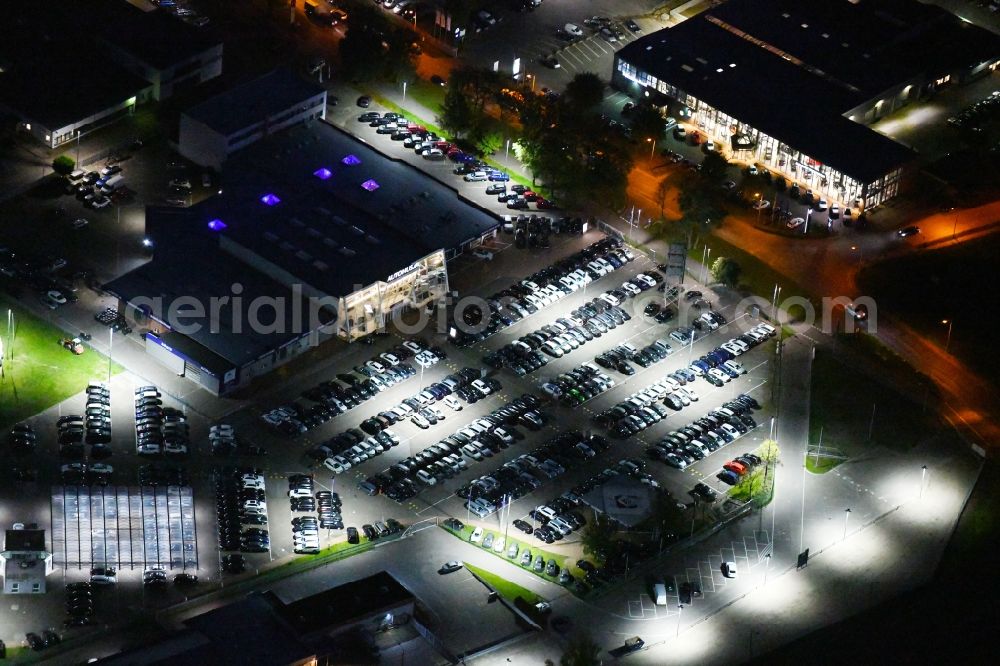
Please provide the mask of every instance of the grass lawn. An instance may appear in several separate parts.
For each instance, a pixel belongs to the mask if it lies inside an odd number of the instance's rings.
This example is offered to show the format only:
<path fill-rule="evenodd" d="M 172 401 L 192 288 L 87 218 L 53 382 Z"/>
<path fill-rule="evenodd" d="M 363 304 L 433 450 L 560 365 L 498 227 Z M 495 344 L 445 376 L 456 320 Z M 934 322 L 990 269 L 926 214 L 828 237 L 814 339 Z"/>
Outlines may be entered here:
<path fill-rule="evenodd" d="M 373 93 L 372 96 L 375 101 L 394 112 L 402 114 L 414 122 L 443 137 L 447 137 L 449 133 L 435 124 L 436 118 L 432 119 L 423 118 L 416 114 L 410 109 L 402 107 L 379 95 Z M 444 89 L 422 81 L 419 86 L 408 87 L 406 94 L 410 94 L 411 89 L 415 89 L 413 96 L 415 100 L 432 110 L 439 111 Z M 510 176 L 512 182 L 524 185 L 529 188 L 547 198 L 551 198 L 550 190 L 542 185 L 534 185 L 531 178 L 527 175 L 506 167 L 487 156 L 482 160 L 494 168 L 507 172 Z"/>
<path fill-rule="evenodd" d="M 861 271 L 857 279 L 862 292 L 877 299 L 879 308 L 898 317 L 942 347 L 948 344 L 948 350 L 987 377 L 1000 377 L 1000 355 L 983 352 L 992 346 L 993 327 L 981 325 L 979 313 L 994 312 L 1000 305 L 1000 292 L 994 284 L 996 259 L 1000 250 L 1000 232 L 988 236 L 940 249 L 927 250 L 879 263 Z M 950 342 L 947 339 L 949 327 L 941 322 L 954 319 Z"/>
<path fill-rule="evenodd" d="M 463 564 L 467 569 L 489 585 L 506 599 L 512 603 L 520 598 L 532 605 L 542 600 L 540 596 L 529 590 L 511 581 L 505 579 L 489 571 L 464 562 Z"/>
<path fill-rule="evenodd" d="M 561 570 L 568 565 L 573 576 L 578 579 L 583 578 L 584 572 L 576 567 L 574 563 L 569 561 L 568 556 L 551 552 L 538 548 L 527 542 L 516 538 L 508 534 L 503 553 L 497 553 L 490 548 L 489 552 L 498 557 L 519 566 L 523 552 L 526 548 L 532 553 L 532 562 L 536 556 L 541 555 L 547 563 L 549 559 L 554 559 Z M 443 525 L 443 529 L 466 542 L 470 542 L 470 537 L 474 530 L 472 526 L 467 525 L 457 532 Z M 518 547 L 518 556 L 512 560 L 507 557 L 507 551 L 512 543 L 516 543 Z M 529 571 L 539 577 L 550 581 L 555 580 L 541 573 L 537 573 L 529 567 L 521 567 L 525 570 Z M 493 531 L 495 538 L 503 534 L 498 531 Z M 483 537 L 490 533 L 490 530 L 484 530 Z M 473 545 L 481 546 L 481 542 Z"/>
<path fill-rule="evenodd" d="M 812 302 L 815 307 L 819 308 L 819 301 L 805 289 L 798 285 L 751 254 L 723 240 L 711 235 L 703 235 L 694 246 L 689 248 L 689 258 L 700 262 L 703 257 L 703 249 L 706 244 L 711 250 L 712 262 L 719 257 L 726 257 L 736 260 L 743 270 L 739 282 L 740 288 L 765 299 L 770 302 L 776 284 L 782 288 L 781 295 L 782 301 L 794 296 L 802 297 Z M 790 314 L 794 317 L 797 313 L 796 308 L 792 308 Z"/>
<path fill-rule="evenodd" d="M 66 333 L 9 301 L 0 298 L 0 313 L 6 314 L 7 309 L 12 310 L 14 331 L 12 350 L 8 339 L 6 321 L 0 322 L 0 333 L 3 337 L 4 355 L 4 377 L 0 385 L 0 430 L 6 430 L 10 425 L 40 412 L 48 407 L 85 389 L 90 379 L 106 380 L 108 375 L 108 358 L 88 347 L 83 355 L 77 356 L 58 345 L 60 338 L 67 337 Z M 116 364 L 112 364 L 112 373 L 117 374 L 122 369 Z"/>
<path fill-rule="evenodd" d="M 890 385 L 873 379 L 870 374 L 860 374 L 827 352 L 817 354 L 813 364 L 810 410 L 810 443 L 813 447 L 819 443 L 822 428 L 822 447 L 835 450 L 848 457 L 856 456 L 879 445 L 898 451 L 909 450 L 925 437 L 941 430 L 941 424 L 932 412 L 893 390 Z M 879 374 L 877 368 L 892 360 L 883 361 L 873 354 L 866 354 L 871 360 L 874 374 Z M 883 376 L 891 378 L 893 373 L 886 371 Z M 871 424 L 871 442 L 868 436 Z"/>
<path fill-rule="evenodd" d="M 835 468 L 845 460 L 841 458 L 820 455 L 817 463 L 817 457 L 814 453 L 807 456 L 806 463 L 806 470 L 815 474 L 823 474 Z"/>
<path fill-rule="evenodd" d="M 382 106 L 396 113 L 404 114 L 409 119 L 435 133 L 441 136 L 447 136 L 447 132 L 435 124 L 435 119 L 424 118 L 417 115 L 411 110 L 400 106 L 380 95 L 376 94 L 372 94 L 373 99 Z"/>

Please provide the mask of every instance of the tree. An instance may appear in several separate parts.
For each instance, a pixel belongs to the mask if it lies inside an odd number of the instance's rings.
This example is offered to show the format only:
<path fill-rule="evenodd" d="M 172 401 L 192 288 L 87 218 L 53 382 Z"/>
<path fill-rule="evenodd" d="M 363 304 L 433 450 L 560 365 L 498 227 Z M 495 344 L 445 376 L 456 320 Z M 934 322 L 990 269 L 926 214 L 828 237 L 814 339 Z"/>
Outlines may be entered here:
<path fill-rule="evenodd" d="M 560 659 L 560 666 L 598 666 L 602 662 L 599 658 L 600 652 L 600 648 L 587 633 L 582 633 L 573 638 L 567 646 Z"/>
<path fill-rule="evenodd" d="M 718 151 L 711 151 L 706 154 L 702 162 L 699 172 L 700 176 L 711 186 L 715 186 L 719 184 L 727 174 L 729 163 Z"/>
<path fill-rule="evenodd" d="M 461 136 L 472 128 L 474 121 L 474 112 L 466 96 L 460 87 L 448 85 L 443 103 L 441 112 L 438 117 L 438 122 L 454 136 Z"/>
<path fill-rule="evenodd" d="M 346 32 L 338 47 L 342 71 L 350 81 L 368 81 L 379 78 L 391 81 L 413 79 L 415 70 L 410 49 L 414 37 L 409 30 L 391 27 L 385 14 L 369 5 L 363 5 L 354 10 Z"/>
<path fill-rule="evenodd" d="M 630 116 L 632 129 L 635 136 L 643 139 L 651 138 L 655 141 L 659 140 L 663 137 L 665 124 L 664 119 L 660 110 L 652 105 L 643 103 L 636 106 L 632 111 Z"/>
<path fill-rule="evenodd" d="M 651 507 L 651 512 L 650 521 L 652 525 L 659 533 L 660 538 L 667 538 L 673 536 L 673 531 L 680 521 L 681 513 L 674 500 L 667 492 L 659 492 L 655 497 Z"/>
<path fill-rule="evenodd" d="M 585 527 L 581 536 L 584 553 L 600 560 L 604 560 L 613 547 L 613 538 L 617 530 L 606 514 L 601 513 Z"/>
<path fill-rule="evenodd" d="M 719 257 L 713 263 L 711 267 L 711 273 L 712 277 L 715 281 L 732 287 L 736 285 L 742 273 L 742 269 L 738 262 L 733 259 L 726 257 Z"/>
<path fill-rule="evenodd" d="M 569 104 L 579 109 L 588 111 L 599 105 L 603 101 L 605 84 L 597 74 L 590 72 L 583 72 L 575 75 L 571 81 L 566 85 L 563 95 L 564 100 Z"/>
<path fill-rule="evenodd" d="M 67 155 L 62 155 L 55 158 L 52 163 L 52 168 L 57 174 L 64 175 L 69 175 L 75 168 L 75 161 Z"/>

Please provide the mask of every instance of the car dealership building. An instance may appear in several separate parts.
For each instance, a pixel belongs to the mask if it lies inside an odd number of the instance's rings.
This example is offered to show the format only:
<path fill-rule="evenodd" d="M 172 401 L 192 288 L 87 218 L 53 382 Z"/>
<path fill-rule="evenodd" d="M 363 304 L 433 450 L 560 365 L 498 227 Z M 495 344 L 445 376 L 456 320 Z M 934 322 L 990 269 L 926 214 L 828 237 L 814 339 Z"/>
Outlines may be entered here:
<path fill-rule="evenodd" d="M 906 169 L 916 156 L 911 150 L 866 126 L 915 101 L 926 99 L 945 87 L 995 74 L 1000 64 L 1000 37 L 963 21 L 938 7 L 911 0 L 729 0 L 673 27 L 644 36 L 616 53 L 612 83 L 631 95 L 669 106 L 670 114 L 690 122 L 741 161 L 757 163 L 833 201 L 870 208 L 897 196 Z"/>
<path fill-rule="evenodd" d="M 495 235 L 501 219 L 461 199 L 456 191 L 404 162 L 388 158 L 361 141 L 324 122 L 315 120 L 263 138 L 226 159 L 219 194 L 190 207 L 149 207 L 146 214 L 146 239 L 153 253 L 152 261 L 104 286 L 119 302 L 119 310 L 144 334 L 147 354 L 216 394 L 227 393 L 289 361 L 315 345 L 334 338 L 350 342 L 380 330 L 397 313 L 423 310 L 449 293 L 447 260 Z"/>

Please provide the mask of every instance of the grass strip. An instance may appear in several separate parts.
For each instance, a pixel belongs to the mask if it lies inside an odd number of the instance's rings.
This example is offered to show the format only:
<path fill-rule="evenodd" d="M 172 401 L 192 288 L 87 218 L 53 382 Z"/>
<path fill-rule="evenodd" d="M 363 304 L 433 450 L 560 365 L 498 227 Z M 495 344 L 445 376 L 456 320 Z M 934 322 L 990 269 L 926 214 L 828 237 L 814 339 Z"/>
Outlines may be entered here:
<path fill-rule="evenodd" d="M 73 337 L 61 329 L 10 301 L 0 298 L 0 335 L 4 351 L 3 376 L 0 382 L 0 430 L 5 430 L 10 426 L 84 390 L 90 380 L 108 380 L 108 357 L 85 344 L 85 352 L 78 356 L 63 348 L 59 342 L 61 338 Z M 123 370 L 117 363 L 111 363 L 112 376 Z M 8 329 L 8 310 L 12 327 Z"/>

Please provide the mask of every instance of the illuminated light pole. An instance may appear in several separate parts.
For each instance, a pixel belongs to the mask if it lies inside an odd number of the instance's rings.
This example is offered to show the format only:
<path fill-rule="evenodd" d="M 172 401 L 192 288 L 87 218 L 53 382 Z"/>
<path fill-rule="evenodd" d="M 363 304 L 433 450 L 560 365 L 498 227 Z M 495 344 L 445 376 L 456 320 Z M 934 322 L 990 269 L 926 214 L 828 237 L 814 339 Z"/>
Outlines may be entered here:
<path fill-rule="evenodd" d="M 646 141 L 651 144 L 651 150 L 650 155 L 651 161 L 654 157 L 654 153 L 656 145 L 656 141 L 652 138 L 647 138 Z"/>
<path fill-rule="evenodd" d="M 851 509 L 846 507 L 845 512 L 844 538 L 842 538 L 846 539 L 849 518 L 851 513 Z"/>
<path fill-rule="evenodd" d="M 756 221 L 759 226 L 760 223 L 760 216 L 762 208 L 761 203 L 762 201 L 760 193 L 755 193 L 754 196 L 755 201 L 755 205 L 757 208 L 757 219 Z"/>
<path fill-rule="evenodd" d="M 684 606 L 683 604 L 678 604 L 678 616 L 677 627 L 676 631 L 675 638 L 679 637 L 679 633 L 681 622 L 682 613 Z"/>
<path fill-rule="evenodd" d="M 711 259 L 711 248 L 707 248 L 706 261 L 704 267 L 704 271 L 703 284 L 707 285 L 709 276 L 709 266 Z"/>
<path fill-rule="evenodd" d="M 950 345 L 951 333 L 952 335 L 953 320 L 949 319 L 944 319 L 940 321 L 942 325 L 946 324 L 948 327 L 946 339 L 945 350 L 947 354 Z"/>
<path fill-rule="evenodd" d="M 919 495 L 919 499 L 922 499 L 922 495 L 924 490 L 924 483 L 927 471 L 927 466 L 923 465 L 921 469 L 922 472 L 921 477 Z"/>
<path fill-rule="evenodd" d="M 766 587 L 767 580 L 767 576 L 771 559 L 771 553 L 769 553 L 765 556 L 766 564 L 764 574 L 764 581 L 763 585 Z"/>
<path fill-rule="evenodd" d="M 506 139 L 505 150 L 505 163 L 508 167 L 509 169 L 509 150 L 511 143 L 510 139 Z"/>
<path fill-rule="evenodd" d="M 402 84 L 402 96 L 405 103 L 407 86 L 407 81 L 403 81 Z"/>

